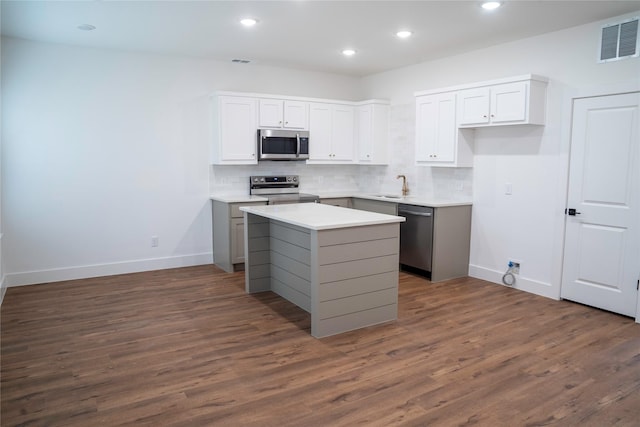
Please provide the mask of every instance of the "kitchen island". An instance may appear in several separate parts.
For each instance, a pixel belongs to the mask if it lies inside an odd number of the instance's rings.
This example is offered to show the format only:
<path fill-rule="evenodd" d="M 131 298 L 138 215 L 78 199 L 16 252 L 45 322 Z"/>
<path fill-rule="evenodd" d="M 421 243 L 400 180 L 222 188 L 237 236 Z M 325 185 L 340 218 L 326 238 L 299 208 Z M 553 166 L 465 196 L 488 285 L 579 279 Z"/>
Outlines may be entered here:
<path fill-rule="evenodd" d="M 295 304 L 311 314 L 311 335 L 319 338 L 397 319 L 399 252 L 399 223 L 405 220 L 401 217 L 313 203 L 282 205 L 248 206 L 239 208 L 244 212 L 245 236 L 245 286 L 248 293 L 272 291 Z"/>

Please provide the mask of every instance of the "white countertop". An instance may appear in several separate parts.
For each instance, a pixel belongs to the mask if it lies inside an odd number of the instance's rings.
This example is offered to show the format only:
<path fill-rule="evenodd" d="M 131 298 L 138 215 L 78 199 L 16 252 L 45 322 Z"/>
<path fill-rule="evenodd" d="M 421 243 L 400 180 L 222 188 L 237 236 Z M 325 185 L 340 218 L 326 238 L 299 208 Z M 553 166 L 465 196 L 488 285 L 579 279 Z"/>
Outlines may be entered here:
<path fill-rule="evenodd" d="M 302 203 L 300 204 L 292 204 L 249 206 L 239 207 L 242 211 L 291 224 L 313 230 L 322 230 L 382 224 L 404 222 L 406 218 L 395 216 L 345 208 L 322 204 L 310 203 Z"/>
<path fill-rule="evenodd" d="M 384 195 L 370 194 L 356 194 L 351 197 L 374 200 L 389 202 L 400 204 L 405 204 L 437 208 L 445 207 L 462 206 L 472 205 L 472 200 L 452 200 L 440 198 L 433 198 L 418 196 Z"/>
<path fill-rule="evenodd" d="M 268 201 L 267 197 L 244 194 L 212 194 L 209 199 L 213 200 L 218 201 L 226 203 L 233 203 L 256 202 L 266 202 Z"/>
<path fill-rule="evenodd" d="M 386 195 L 394 197 L 386 197 L 376 194 L 351 193 L 345 192 L 320 192 L 318 194 L 321 199 L 336 198 L 351 198 L 351 197 L 395 203 L 438 208 L 439 207 L 465 206 L 472 205 L 472 200 L 451 200 L 440 198 L 431 198 L 419 196 L 414 196 Z M 268 198 L 261 196 L 254 196 L 246 194 L 211 194 L 210 199 L 222 202 L 229 203 L 260 202 L 266 202 Z"/>

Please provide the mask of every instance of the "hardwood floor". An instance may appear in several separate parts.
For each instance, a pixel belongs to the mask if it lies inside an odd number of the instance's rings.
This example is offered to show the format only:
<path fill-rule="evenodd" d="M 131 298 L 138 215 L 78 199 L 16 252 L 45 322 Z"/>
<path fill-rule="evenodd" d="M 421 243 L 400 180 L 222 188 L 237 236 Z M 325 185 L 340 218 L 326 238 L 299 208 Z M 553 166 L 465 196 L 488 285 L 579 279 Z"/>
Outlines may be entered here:
<path fill-rule="evenodd" d="M 213 266 L 195 267 L 14 288 L 8 290 L 1 308 L 1 424 L 39 426 L 149 425 L 154 426 L 306 426 L 399 425 L 434 426 L 474 425 L 491 426 L 640 426 L 640 326 L 631 319 L 565 301 L 554 301 L 468 277 L 436 284 L 401 272 L 398 321 L 318 340 L 309 335 L 310 315 L 272 293 L 245 295 L 243 273 L 227 274 Z"/>

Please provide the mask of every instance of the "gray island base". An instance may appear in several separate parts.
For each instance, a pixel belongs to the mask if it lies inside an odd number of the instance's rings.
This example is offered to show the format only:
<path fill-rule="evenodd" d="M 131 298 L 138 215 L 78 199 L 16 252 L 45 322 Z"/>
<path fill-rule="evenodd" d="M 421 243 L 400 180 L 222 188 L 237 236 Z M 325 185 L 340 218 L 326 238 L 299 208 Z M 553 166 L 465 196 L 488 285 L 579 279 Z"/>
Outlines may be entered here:
<path fill-rule="evenodd" d="M 399 252 L 399 224 L 405 218 L 326 205 L 308 203 L 302 204 L 241 207 L 245 220 L 245 286 L 248 293 L 273 291 L 311 314 L 311 335 L 320 338 L 397 319 Z"/>

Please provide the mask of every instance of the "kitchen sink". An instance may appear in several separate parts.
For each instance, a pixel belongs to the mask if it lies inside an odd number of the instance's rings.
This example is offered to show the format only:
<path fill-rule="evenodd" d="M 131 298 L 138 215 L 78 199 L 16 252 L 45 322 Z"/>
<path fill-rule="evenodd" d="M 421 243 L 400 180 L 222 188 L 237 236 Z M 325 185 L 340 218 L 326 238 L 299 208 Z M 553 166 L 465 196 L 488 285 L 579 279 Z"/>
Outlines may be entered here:
<path fill-rule="evenodd" d="M 401 199 L 404 197 L 399 195 L 383 194 L 373 194 L 371 196 L 373 197 L 377 197 L 391 199 Z"/>

